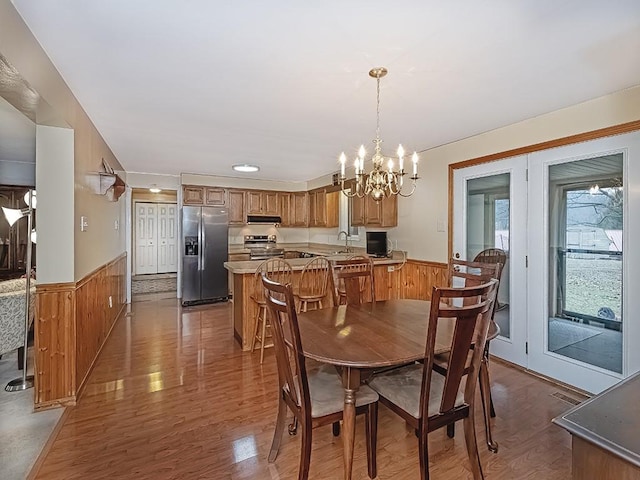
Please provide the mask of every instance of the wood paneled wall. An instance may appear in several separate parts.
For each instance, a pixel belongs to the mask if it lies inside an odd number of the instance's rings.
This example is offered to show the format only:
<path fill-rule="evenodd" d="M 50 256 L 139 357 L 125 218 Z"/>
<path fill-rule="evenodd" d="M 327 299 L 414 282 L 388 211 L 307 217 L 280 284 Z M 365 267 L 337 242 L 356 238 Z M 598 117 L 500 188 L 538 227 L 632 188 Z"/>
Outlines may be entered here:
<path fill-rule="evenodd" d="M 118 317 L 123 311 L 126 301 L 125 283 L 126 267 L 126 254 L 122 254 L 111 262 L 97 269 L 76 283 L 38 285 L 35 333 L 36 366 L 35 371 L 35 408 L 40 409 L 61 405 L 74 404 L 91 369 L 110 331 Z"/>
<path fill-rule="evenodd" d="M 427 300 L 431 299 L 432 286 L 444 286 L 448 285 L 448 265 L 444 263 L 415 260 L 408 259 L 400 271 L 400 298 Z"/>

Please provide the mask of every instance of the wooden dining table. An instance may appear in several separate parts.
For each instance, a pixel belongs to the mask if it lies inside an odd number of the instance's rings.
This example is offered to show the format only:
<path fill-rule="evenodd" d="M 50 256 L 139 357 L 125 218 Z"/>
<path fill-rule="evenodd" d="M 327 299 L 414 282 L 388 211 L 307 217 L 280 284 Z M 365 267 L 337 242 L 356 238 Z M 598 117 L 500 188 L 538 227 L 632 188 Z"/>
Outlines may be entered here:
<path fill-rule="evenodd" d="M 344 394 L 343 435 L 344 457 L 344 478 L 351 480 L 354 448 L 355 426 L 355 401 L 364 371 L 408 363 L 424 358 L 430 306 L 430 301 L 399 299 L 352 305 L 346 305 L 300 313 L 298 319 L 304 357 L 340 367 Z M 452 319 L 439 319 L 435 354 L 449 351 L 454 325 Z"/>

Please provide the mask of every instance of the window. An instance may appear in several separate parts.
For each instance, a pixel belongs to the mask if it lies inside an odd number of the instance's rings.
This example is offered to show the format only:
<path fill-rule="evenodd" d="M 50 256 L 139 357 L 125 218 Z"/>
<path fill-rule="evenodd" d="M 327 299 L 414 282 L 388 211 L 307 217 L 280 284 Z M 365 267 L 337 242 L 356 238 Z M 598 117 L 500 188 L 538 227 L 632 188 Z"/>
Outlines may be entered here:
<path fill-rule="evenodd" d="M 351 225 L 351 219 L 352 199 L 341 193 L 340 195 L 339 208 L 339 231 L 343 231 L 348 232 L 352 240 L 359 240 L 359 227 Z M 350 189 L 347 190 L 347 192 L 350 193 Z"/>

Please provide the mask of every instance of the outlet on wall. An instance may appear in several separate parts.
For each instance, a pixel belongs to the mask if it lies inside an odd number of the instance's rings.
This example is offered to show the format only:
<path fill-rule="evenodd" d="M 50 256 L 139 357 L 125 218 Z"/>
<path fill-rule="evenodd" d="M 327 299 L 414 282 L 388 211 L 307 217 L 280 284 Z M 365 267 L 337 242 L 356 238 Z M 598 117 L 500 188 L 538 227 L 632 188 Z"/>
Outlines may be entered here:
<path fill-rule="evenodd" d="M 88 218 L 85 216 L 81 216 L 80 221 L 80 228 L 83 232 L 88 230 Z"/>

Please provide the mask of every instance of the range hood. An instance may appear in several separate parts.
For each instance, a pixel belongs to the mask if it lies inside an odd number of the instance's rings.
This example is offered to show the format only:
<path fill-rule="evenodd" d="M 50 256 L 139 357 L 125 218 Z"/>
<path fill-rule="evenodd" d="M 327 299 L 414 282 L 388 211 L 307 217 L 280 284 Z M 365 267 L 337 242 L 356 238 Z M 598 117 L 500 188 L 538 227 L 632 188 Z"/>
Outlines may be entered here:
<path fill-rule="evenodd" d="M 281 224 L 281 216 L 253 215 L 247 215 L 247 224 Z"/>

